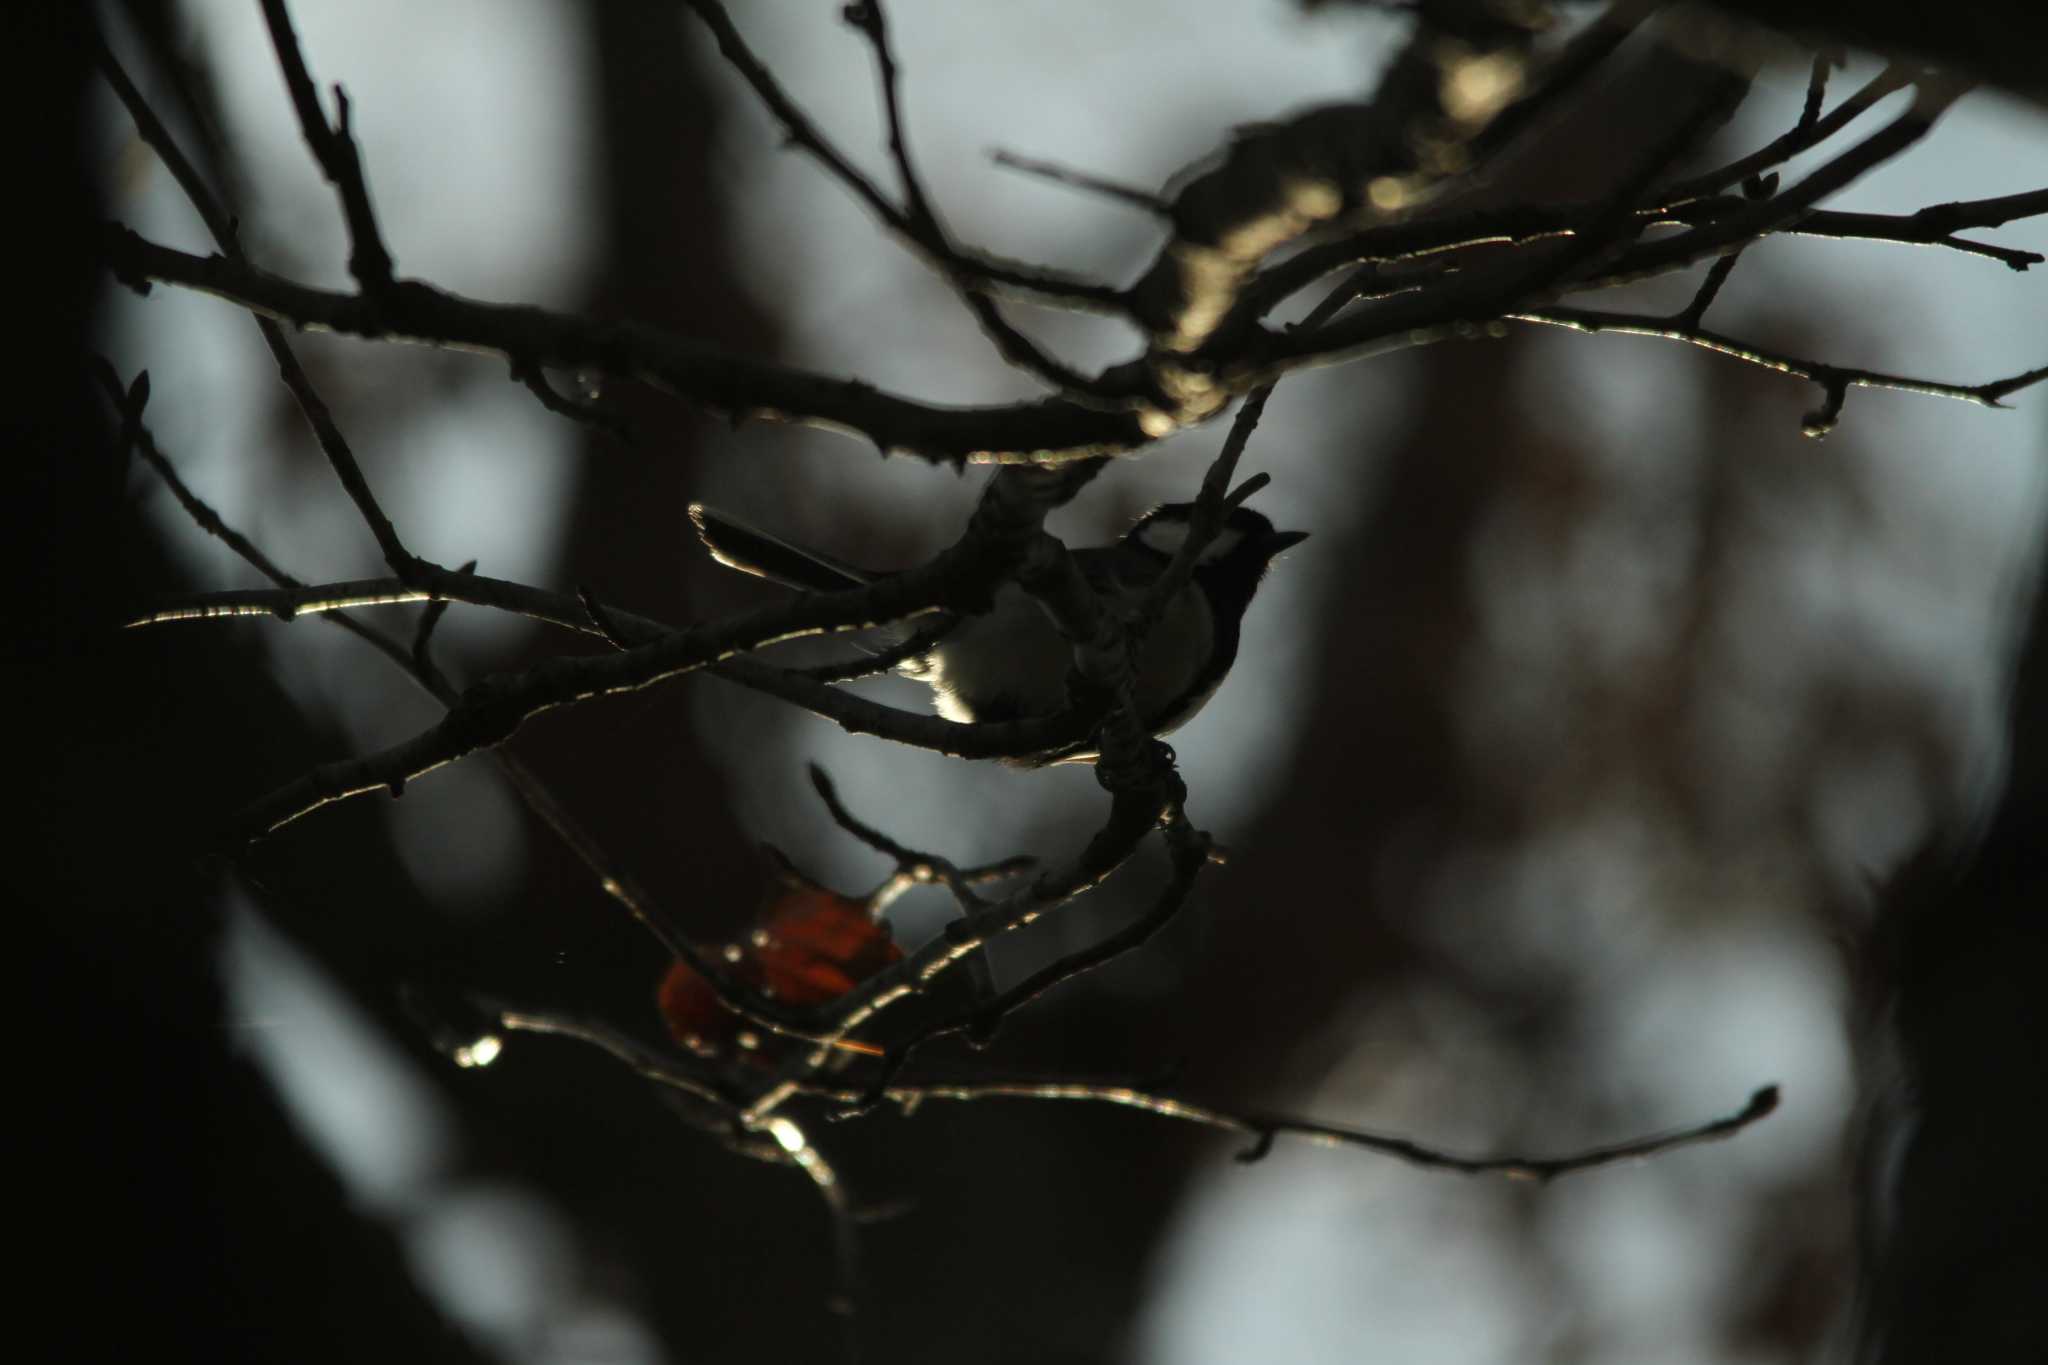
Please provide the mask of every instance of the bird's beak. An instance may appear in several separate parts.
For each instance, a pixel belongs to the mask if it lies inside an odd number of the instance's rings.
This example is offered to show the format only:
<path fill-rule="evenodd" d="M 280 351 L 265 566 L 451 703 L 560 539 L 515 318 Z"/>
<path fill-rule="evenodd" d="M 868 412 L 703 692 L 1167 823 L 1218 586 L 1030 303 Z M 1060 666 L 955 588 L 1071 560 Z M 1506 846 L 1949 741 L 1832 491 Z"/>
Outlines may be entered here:
<path fill-rule="evenodd" d="M 1269 560 L 1309 538 L 1309 533 L 1305 531 L 1276 532 L 1266 540 L 1267 556 Z"/>

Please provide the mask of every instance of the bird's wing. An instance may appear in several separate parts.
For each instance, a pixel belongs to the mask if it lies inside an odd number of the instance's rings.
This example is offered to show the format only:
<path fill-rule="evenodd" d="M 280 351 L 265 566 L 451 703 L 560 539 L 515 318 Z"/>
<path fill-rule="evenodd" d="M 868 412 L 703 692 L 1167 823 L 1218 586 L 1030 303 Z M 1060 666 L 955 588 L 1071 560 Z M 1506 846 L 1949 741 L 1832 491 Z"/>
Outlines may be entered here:
<path fill-rule="evenodd" d="M 873 580 L 874 573 L 794 545 L 700 503 L 689 506 L 689 516 L 704 544 L 718 563 L 798 589 L 813 591 L 833 591 L 861 586 Z"/>

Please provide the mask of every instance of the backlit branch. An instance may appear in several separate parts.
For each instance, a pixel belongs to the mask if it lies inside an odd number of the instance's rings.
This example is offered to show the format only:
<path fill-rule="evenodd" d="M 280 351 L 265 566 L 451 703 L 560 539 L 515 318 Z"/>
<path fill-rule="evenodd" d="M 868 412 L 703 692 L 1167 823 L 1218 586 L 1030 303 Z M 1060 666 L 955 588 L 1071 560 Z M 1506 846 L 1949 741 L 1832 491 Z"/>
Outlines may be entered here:
<path fill-rule="evenodd" d="M 647 384 L 713 414 L 735 420 L 792 421 L 859 436 L 877 448 L 956 465 L 968 461 L 1061 461 L 1128 452 L 1152 442 L 1132 413 L 1093 410 L 1058 397 L 983 407 L 945 406 L 891 394 L 859 380 L 838 378 L 735 355 L 631 320 L 603 320 L 527 306 L 494 304 L 465 299 L 419 281 L 401 280 L 373 304 L 359 295 L 306 287 L 229 258 L 195 256 L 147 241 L 116 226 L 104 241 L 107 259 L 117 277 L 134 284 L 158 281 L 196 290 L 304 329 L 474 351 L 564 371 L 591 371 Z"/>
<path fill-rule="evenodd" d="M 1567 308 L 1551 308 L 1510 315 L 1514 320 L 1566 328 L 1588 334 L 1607 332 L 1677 341 L 1816 383 L 1824 390 L 1824 406 L 1804 419 L 1803 433 L 1815 437 L 1826 436 L 1837 423 L 1848 387 L 1878 388 L 1959 400 L 1993 408 L 2004 408 L 2003 398 L 2048 378 L 2048 367 L 2035 368 L 2001 380 L 1971 385 L 1943 382 L 1822 363 L 1745 343 L 1717 332 L 1685 324 L 1684 320 L 1646 315 Z"/>
<path fill-rule="evenodd" d="M 1484 1157 L 1460 1155 L 1408 1139 L 1345 1126 L 1280 1115 L 1236 1111 L 1124 1086 L 1029 1081 L 1013 1083 L 895 1085 L 885 1096 L 907 1109 L 929 1100 L 974 1101 L 1017 1099 L 1108 1104 L 1250 1137 L 1253 1144 L 1238 1155 L 1246 1163 L 1264 1158 L 1280 1136 L 1296 1137 L 1321 1146 L 1357 1148 L 1393 1157 L 1420 1167 L 1469 1175 L 1494 1175 L 1543 1183 L 1575 1173 L 1646 1158 L 1688 1146 L 1729 1138 L 1773 1113 L 1781 1102 L 1777 1086 L 1759 1088 L 1739 1111 L 1694 1126 L 1558 1156 L 1507 1155 Z M 852 1091 L 823 1092 L 844 1103 L 861 1103 L 865 1097 Z"/>
<path fill-rule="evenodd" d="M 1170 420 L 1100 407 L 1155 401 L 1158 375 L 1133 361 L 1089 379 L 1086 404 L 1057 398 L 975 408 L 944 407 L 885 393 L 863 383 L 732 356 L 645 326 L 465 300 L 418 282 L 400 282 L 376 299 L 297 286 L 236 259 L 191 257 L 115 229 L 108 236 L 109 262 L 121 277 L 137 283 L 155 279 L 197 289 L 298 326 L 497 353 L 516 366 L 592 370 L 639 380 L 728 417 L 796 421 L 861 435 L 877 446 L 941 460 L 1050 461 L 1127 453 L 1148 445 L 1175 425 L 1295 368 L 1373 355 L 1440 340 L 1507 314 L 1550 302 L 1559 287 L 1532 289 L 1527 270 L 1467 269 L 1383 302 L 1383 309 L 1281 337 L 1250 330 L 1235 347 L 1209 356 Z M 1686 223 L 1690 231 L 1636 245 L 1564 290 L 1600 287 L 1678 269 L 1775 232 L 1925 243 L 1984 254 L 2019 269 L 2039 259 L 2034 253 L 1959 238 L 1956 231 L 2044 212 L 2048 190 L 1938 207 L 1902 217 L 1829 213 L 1812 205 L 1917 139 L 1949 96 L 1924 96 L 1894 123 L 1782 194 L 1758 204 L 1725 198 L 1637 210 L 1634 223 Z M 1310 248 L 1281 265 L 1231 285 L 1240 308 L 1262 314 L 1298 287 L 1350 260 L 1416 261 L 1454 251 L 1523 248 L 1588 229 L 1587 209 L 1532 209 L 1377 227 L 1343 242 Z M 1288 126 L 1312 142 L 1326 113 Z M 1283 144 L 1269 134 L 1265 154 L 1280 158 Z M 1232 164 L 1258 158 L 1241 145 Z M 1200 179 L 1182 193 L 1201 198 Z"/>
<path fill-rule="evenodd" d="M 1509 1154 L 1482 1157 L 1459 1154 L 1409 1139 L 1310 1119 L 1230 1108 L 1130 1086 L 1043 1079 L 962 1082 L 920 1081 L 892 1083 L 882 1096 L 908 1113 L 928 1102 L 968 1103 L 1019 1100 L 1109 1105 L 1251 1138 L 1240 1160 L 1263 1158 L 1278 1138 L 1293 1137 L 1321 1146 L 1359 1149 L 1395 1158 L 1426 1169 L 1542 1182 L 1734 1136 L 1772 1114 L 1781 1102 L 1777 1086 L 1762 1087 L 1736 1112 L 1683 1128 L 1555 1156 Z M 511 1033 L 532 1033 L 573 1039 L 606 1052 L 648 1080 L 711 1100 L 702 1078 L 684 1062 L 597 1021 L 506 1009 L 495 1015 L 496 1026 Z M 794 1088 L 792 1093 L 838 1106 L 825 1117 L 860 1117 L 871 1097 L 857 1089 L 808 1083 Z"/>

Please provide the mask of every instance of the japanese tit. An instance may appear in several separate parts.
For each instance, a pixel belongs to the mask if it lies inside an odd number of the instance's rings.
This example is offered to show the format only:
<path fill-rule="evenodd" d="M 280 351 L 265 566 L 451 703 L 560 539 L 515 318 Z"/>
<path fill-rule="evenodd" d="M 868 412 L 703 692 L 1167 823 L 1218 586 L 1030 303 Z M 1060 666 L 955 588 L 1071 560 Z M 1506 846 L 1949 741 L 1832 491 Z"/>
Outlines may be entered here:
<path fill-rule="evenodd" d="M 1219 686 L 1236 658 L 1242 619 L 1272 559 L 1308 536 L 1306 532 L 1277 532 L 1266 517 L 1240 505 L 1232 508 L 1218 534 L 1201 550 L 1188 583 L 1172 597 L 1142 646 L 1135 666 L 1134 703 L 1155 736 L 1171 732 L 1197 713 Z M 938 632 L 931 650 L 897 667 L 900 674 L 931 686 L 939 715 L 959 723 L 996 722 L 1057 713 L 1066 703 L 1073 650 L 1043 608 L 1014 584 L 1005 584 L 988 612 L 941 618 L 935 628 L 929 616 L 894 628 L 900 641 L 913 629 Z M 712 557 L 730 567 L 805 591 L 832 591 L 862 586 L 881 575 L 790 544 L 704 505 L 691 505 L 690 516 Z M 1072 558 L 1111 610 L 1131 610 L 1164 571 L 1189 532 L 1193 504 L 1163 504 L 1145 515 L 1114 545 L 1076 550 Z M 1080 745 L 1029 760 L 1034 763 L 1093 761 L 1095 752 Z"/>

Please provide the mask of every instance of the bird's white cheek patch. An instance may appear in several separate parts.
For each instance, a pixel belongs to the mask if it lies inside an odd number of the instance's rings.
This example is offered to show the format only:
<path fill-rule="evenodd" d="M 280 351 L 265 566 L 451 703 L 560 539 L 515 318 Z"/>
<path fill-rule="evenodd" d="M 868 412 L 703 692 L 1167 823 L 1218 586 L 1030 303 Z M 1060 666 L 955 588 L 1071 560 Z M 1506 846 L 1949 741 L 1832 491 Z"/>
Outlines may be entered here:
<path fill-rule="evenodd" d="M 1161 519 L 1149 522 L 1139 529 L 1138 538 L 1145 547 L 1167 558 L 1174 556 L 1185 541 L 1189 527 L 1185 521 Z"/>
<path fill-rule="evenodd" d="M 1179 552 L 1187 538 L 1189 527 L 1185 521 L 1161 518 L 1146 524 L 1138 532 L 1138 539 L 1149 549 L 1169 559 Z M 1243 541 L 1243 532 L 1226 526 L 1203 548 L 1197 562 L 1205 565 L 1217 562 L 1231 554 Z"/>
<path fill-rule="evenodd" d="M 1242 541 L 1242 533 L 1234 529 L 1224 528 L 1203 548 L 1197 562 L 1204 565 L 1218 562 L 1232 554 Z"/>

